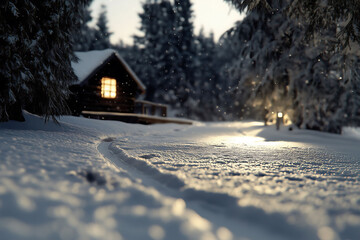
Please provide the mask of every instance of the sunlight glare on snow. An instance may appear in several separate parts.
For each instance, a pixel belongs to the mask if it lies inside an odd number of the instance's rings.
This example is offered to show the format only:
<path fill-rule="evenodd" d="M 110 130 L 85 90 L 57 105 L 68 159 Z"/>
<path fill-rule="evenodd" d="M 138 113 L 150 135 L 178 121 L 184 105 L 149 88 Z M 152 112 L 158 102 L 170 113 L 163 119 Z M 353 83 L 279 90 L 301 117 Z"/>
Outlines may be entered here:
<path fill-rule="evenodd" d="M 151 238 L 155 240 L 160 240 L 164 238 L 165 237 L 165 233 L 164 229 L 160 226 L 158 225 L 154 225 L 150 227 L 148 232 Z"/>
<path fill-rule="evenodd" d="M 175 216 L 179 216 L 183 215 L 186 207 L 186 205 L 185 201 L 181 199 L 177 199 L 172 206 L 172 212 Z"/>
<path fill-rule="evenodd" d="M 211 228 L 212 227 L 210 222 L 198 215 L 197 213 L 193 212 L 193 213 L 188 215 L 190 215 L 190 224 L 195 227 L 204 231 L 209 231 Z"/>
<path fill-rule="evenodd" d="M 263 147 L 269 147 L 275 149 L 279 148 L 304 147 L 306 144 L 295 142 L 275 140 L 268 140 L 262 137 L 256 137 L 258 136 L 252 134 L 252 136 L 240 135 L 235 135 L 215 136 L 211 136 L 203 139 L 201 140 L 205 142 L 212 145 L 218 145 L 230 147 L 238 147 L 246 145 L 246 146 Z"/>
<path fill-rule="evenodd" d="M 188 221 L 182 224 L 181 229 L 184 234 L 189 234 L 189 233 L 197 231 L 206 232 L 210 231 L 212 227 L 212 224 L 208 221 L 197 214 L 197 213 L 191 211 L 189 212 L 188 213 Z M 213 239 L 209 237 L 208 237 L 207 239 Z M 211 235 L 212 237 L 214 236 L 212 235 Z"/>
<path fill-rule="evenodd" d="M 103 236 L 106 236 L 106 229 L 100 224 L 95 223 L 94 223 L 87 224 L 86 229 L 86 230 L 92 238 L 99 238 Z"/>
<path fill-rule="evenodd" d="M 19 206 L 24 210 L 30 212 L 35 210 L 36 206 L 34 202 L 29 198 L 23 195 L 21 195 L 16 198 L 16 199 Z"/>
<path fill-rule="evenodd" d="M 332 228 L 326 226 L 321 228 L 318 231 L 318 237 L 322 240 L 334 240 L 339 238 L 335 235 L 337 235 Z"/>
<path fill-rule="evenodd" d="M 136 205 L 138 206 L 134 206 L 131 210 L 132 214 L 136 216 L 145 216 L 147 212 L 147 208 L 145 206 L 141 205 Z"/>
<path fill-rule="evenodd" d="M 201 240 L 260 239 L 276 240 L 291 239 L 299 233 L 298 239 L 316 239 L 323 240 L 358 239 L 360 222 L 359 209 L 359 143 L 360 135 L 358 130 L 345 128 L 344 135 L 337 136 L 311 131 L 294 129 L 290 131 L 282 126 L 278 132 L 273 125 L 264 127 L 262 122 L 205 123 L 188 126 L 167 125 L 153 126 L 135 126 L 119 122 L 92 120 L 84 118 L 63 117 L 62 128 L 47 124 L 44 131 L 43 120 L 34 119 L 25 125 L 18 123 L 9 123 L 21 129 L 8 129 L 0 125 L 1 159 L 4 163 L 0 167 L 0 239 L 90 239 L 99 240 L 122 239 L 172 239 L 176 240 L 197 239 Z M 104 185 L 89 181 L 86 177 L 87 169 L 104 179 Z M 104 136 L 114 138 L 113 143 L 100 141 Z M 163 187 L 168 183 L 175 183 L 175 188 Z M 276 233 L 281 234 L 285 238 L 278 238 Z M 250 224 L 244 224 L 251 216 Z"/>
<path fill-rule="evenodd" d="M 48 212 L 52 215 L 59 218 L 62 217 L 66 217 L 71 215 L 71 213 L 72 213 L 70 208 L 65 205 L 60 205 L 62 206 L 58 206 L 53 208 Z"/>
<path fill-rule="evenodd" d="M 94 218 L 99 221 L 104 221 L 112 217 L 113 214 L 116 213 L 116 209 L 117 210 L 115 205 L 108 205 L 110 206 L 101 207 L 97 208 L 94 213 Z"/>
<path fill-rule="evenodd" d="M 221 137 L 217 139 L 221 141 L 228 145 L 229 144 L 255 144 L 260 142 L 264 142 L 266 140 L 263 138 L 259 137 L 241 136 L 223 136 L 225 137 Z"/>
<path fill-rule="evenodd" d="M 260 137 L 244 136 L 242 135 L 238 136 L 215 136 L 207 137 L 204 141 L 213 145 L 218 145 L 231 146 L 235 146 L 241 144 L 258 145 L 256 144 L 262 143 L 266 140 L 265 139 Z"/>
<path fill-rule="evenodd" d="M 217 231 L 217 235 L 220 240 L 231 240 L 233 239 L 233 235 L 232 234 L 228 229 L 224 227 L 220 227 Z"/>

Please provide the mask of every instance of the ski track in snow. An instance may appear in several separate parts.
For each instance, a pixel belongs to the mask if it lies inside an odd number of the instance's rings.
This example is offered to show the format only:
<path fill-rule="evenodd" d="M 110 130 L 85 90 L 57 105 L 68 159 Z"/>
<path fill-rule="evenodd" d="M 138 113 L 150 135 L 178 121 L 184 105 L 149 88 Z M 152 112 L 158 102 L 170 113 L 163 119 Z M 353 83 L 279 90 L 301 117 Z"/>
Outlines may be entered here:
<path fill-rule="evenodd" d="M 283 234 L 284 239 L 354 239 L 354 236 L 360 236 L 360 165 L 357 153 L 347 153 L 336 151 L 329 146 L 311 145 L 304 143 L 293 143 L 278 141 L 265 141 L 257 139 L 247 138 L 241 130 L 242 137 L 231 136 L 227 139 L 220 136 L 213 138 L 208 136 L 197 141 L 190 138 L 185 141 L 187 133 L 177 134 L 181 131 L 175 128 L 174 132 L 160 134 L 141 134 L 116 140 L 110 146 L 110 150 L 122 161 L 167 186 L 178 191 L 180 197 L 188 203 L 199 202 L 207 209 L 211 209 L 221 215 L 229 216 L 234 220 L 250 222 L 269 231 Z M 191 127 L 182 131 L 192 131 Z"/>
<path fill-rule="evenodd" d="M 155 167 L 140 159 L 137 159 L 129 156 L 114 143 L 108 144 L 101 143 L 98 148 L 99 152 L 117 169 L 122 170 L 130 174 L 138 182 L 147 187 L 156 189 L 163 198 L 171 199 L 176 203 L 173 205 L 183 205 L 187 211 L 193 211 L 202 216 L 199 218 L 193 219 L 192 223 L 196 224 L 196 219 L 206 219 L 207 225 L 211 226 L 214 232 L 213 236 L 208 235 L 203 239 L 218 239 L 222 240 L 239 239 L 263 239 L 266 235 L 266 239 L 270 240 L 274 239 L 278 240 L 287 239 L 273 231 L 248 223 L 246 219 L 237 219 L 228 217 L 233 215 L 233 212 L 221 213 L 223 209 L 218 207 L 227 204 L 234 204 L 237 200 L 227 195 L 196 190 L 194 189 L 187 189 L 183 191 L 184 186 L 184 182 L 175 175 L 168 173 L 164 173 L 160 171 Z M 145 158 L 155 157 L 148 154 Z M 167 239 L 176 239 L 173 236 Z M 219 206 L 213 205 L 218 203 Z M 231 231 L 229 233 L 228 227 Z"/>
<path fill-rule="evenodd" d="M 207 124 L 197 123 L 193 126 L 167 125 L 142 126 L 110 121 L 100 121 L 71 117 L 61 118 L 62 126 L 51 123 L 43 125 L 43 120 L 30 114 L 26 114 L 26 123 L 1 123 L 0 128 L 0 240 L 85 239 L 150 239 L 154 240 L 169 239 L 239 240 L 252 239 L 307 239 L 334 240 L 343 239 L 358 240 L 360 235 L 359 132 L 347 128 L 345 137 L 308 131 L 276 131 L 271 127 L 265 128 L 255 122 Z"/>
<path fill-rule="evenodd" d="M 186 239 L 219 239 L 230 236 L 230 232 L 225 228 L 214 229 L 211 223 L 193 211 L 187 209 L 183 201 L 162 195 L 152 187 L 145 187 L 137 176 L 131 175 L 124 169 L 117 168 L 100 154 L 98 150 L 105 143 L 109 142 L 112 137 L 124 135 L 126 131 L 133 131 L 132 126 L 117 122 L 107 122 L 102 125 L 97 121 L 78 118 L 65 118 L 61 126 L 53 124 L 44 125 L 42 119 L 26 114 L 27 121 L 23 123 L 8 123 L 1 125 L 0 134 L 1 150 L 0 167 L 0 240 L 15 240 L 22 239 L 31 240 L 50 239 L 54 240 L 73 239 L 99 239 L 103 240 L 136 239 L 150 239 L 154 240 L 167 239 L 181 240 Z"/>

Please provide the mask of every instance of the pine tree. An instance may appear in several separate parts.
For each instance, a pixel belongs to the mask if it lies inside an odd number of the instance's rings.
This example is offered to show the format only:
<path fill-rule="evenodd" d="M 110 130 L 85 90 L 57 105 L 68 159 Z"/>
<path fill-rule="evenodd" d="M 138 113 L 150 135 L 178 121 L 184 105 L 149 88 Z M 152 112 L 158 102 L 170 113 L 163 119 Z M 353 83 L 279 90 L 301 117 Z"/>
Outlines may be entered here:
<path fill-rule="evenodd" d="M 81 16 L 79 20 L 80 27 L 73 32 L 73 45 L 74 51 L 89 51 L 93 42 L 95 42 L 95 29 L 90 27 L 89 26 L 89 22 L 93 21 L 92 20 L 91 12 L 89 8 L 92 1 L 93 0 L 89 0 L 86 6 L 86 7 L 83 8 L 81 12 Z"/>
<path fill-rule="evenodd" d="M 227 33 L 234 43 L 233 49 L 239 54 L 229 69 L 229 75 L 231 82 L 231 95 L 235 96 L 235 103 L 239 112 L 237 117 L 251 116 L 260 119 L 265 110 L 272 112 L 289 110 L 291 103 L 283 104 L 289 102 L 291 97 L 287 89 L 289 82 L 287 69 L 288 65 L 282 58 L 290 56 L 290 44 L 295 33 L 293 24 L 279 12 L 275 12 L 272 14 L 261 14 L 254 12 L 249 15 L 233 29 Z"/>
<path fill-rule="evenodd" d="M 354 0 L 350 1 L 346 0 L 328 1 L 322 0 L 318 1 L 308 0 L 297 1 L 281 0 L 276 1 L 270 0 L 225 0 L 226 2 L 230 2 L 241 11 L 247 10 L 249 11 L 258 10 L 270 12 L 270 13 L 277 9 L 274 3 L 279 2 L 284 6 L 283 11 L 289 15 L 287 16 L 294 16 L 306 23 L 307 28 L 306 31 L 308 36 L 315 36 L 321 33 L 329 27 L 339 27 L 340 31 L 338 32 L 337 37 L 341 45 L 345 46 L 350 46 L 352 42 L 360 42 L 360 1 Z"/>
<path fill-rule="evenodd" d="M 97 28 L 94 31 L 94 36 L 92 44 L 91 42 L 90 50 L 101 50 L 111 48 L 110 37 L 113 33 L 109 31 L 108 25 L 107 12 L 105 5 L 101 5 L 101 11 L 98 18 L 96 25 Z"/>
<path fill-rule="evenodd" d="M 135 41 L 136 49 L 141 52 L 141 61 L 136 63 L 134 69 L 147 86 L 147 99 L 168 104 L 172 107 L 177 116 L 188 117 L 201 120 L 213 120 L 222 118 L 222 112 L 217 107 L 220 101 L 219 94 L 221 83 L 218 64 L 216 61 L 217 53 L 217 47 L 214 41 L 213 36 L 207 37 L 202 33 L 198 36 L 194 36 L 193 29 L 191 3 L 190 1 L 175 1 L 174 4 L 166 0 L 159 1 L 147 0 L 143 5 L 144 12 L 139 15 L 141 20 L 141 30 L 144 36 L 136 36 Z"/>
<path fill-rule="evenodd" d="M 174 9 L 176 16 L 175 34 L 176 38 L 179 55 L 179 66 L 181 69 L 183 74 L 180 78 L 177 86 L 176 93 L 180 102 L 180 105 L 183 110 L 182 114 L 189 117 L 189 111 L 192 107 L 188 104 L 194 104 L 192 99 L 195 78 L 194 77 L 195 68 L 194 63 L 194 57 L 196 56 L 195 45 L 194 41 L 195 41 L 193 29 L 193 24 L 192 20 L 193 14 L 191 7 L 192 7 L 190 0 L 174 0 Z"/>
<path fill-rule="evenodd" d="M 13 0 L 1 1 L 0 8 L 0 41 L 1 45 L 0 52 L 1 61 L 0 70 L 1 85 L 0 106 L 0 121 L 6 121 L 10 119 L 23 120 L 21 109 L 26 109 L 36 114 L 43 115 L 46 119 L 57 116 L 66 112 L 66 99 L 69 93 L 68 87 L 76 78 L 71 67 L 72 52 L 71 35 L 86 1 L 35 1 L 27 0 L 23 1 Z"/>
<path fill-rule="evenodd" d="M 305 128 L 337 133 L 341 133 L 343 126 L 358 126 L 360 117 L 360 92 L 358 86 L 360 82 L 359 73 L 359 54 L 350 53 L 346 54 L 342 53 L 330 54 L 325 55 L 316 53 L 316 58 L 310 55 L 312 49 L 309 49 L 307 57 L 303 59 L 298 71 L 293 73 L 293 88 L 296 89 L 296 95 L 294 108 L 298 125 Z M 321 48 L 316 51 L 322 53 L 322 48 L 326 48 L 326 44 L 323 43 Z M 305 71 L 299 69 L 306 69 Z"/>
<path fill-rule="evenodd" d="M 217 60 L 218 46 L 215 42 L 213 32 L 208 37 L 204 33 L 202 28 L 199 33 L 195 38 L 195 50 L 196 54 L 193 58 L 194 66 L 192 90 L 189 98 L 187 107 L 191 118 L 206 121 L 211 121 L 224 119 L 222 118 L 223 113 L 219 108 L 220 103 L 221 105 L 219 86 L 222 81 L 220 78 L 219 62 Z"/>
<path fill-rule="evenodd" d="M 142 75 L 143 71 L 142 70 L 144 66 L 142 66 L 142 61 L 141 61 L 143 57 L 140 50 L 137 45 L 127 45 L 121 40 L 120 39 L 119 43 L 114 45 L 113 47 L 120 55 L 120 56 L 124 58 L 126 62 L 137 75 L 142 81 L 145 81 L 145 76 Z"/>
<path fill-rule="evenodd" d="M 254 112 L 261 116 L 261 108 L 266 108 L 271 111 L 284 111 L 288 113 L 295 124 L 300 127 L 317 130 L 340 133 L 342 126 L 353 124 L 358 121 L 359 115 L 358 108 L 360 103 L 358 93 L 351 90 L 360 81 L 357 73 L 359 52 L 353 49 L 351 54 L 343 52 L 348 48 L 340 47 L 334 50 L 333 37 L 339 29 L 334 26 L 328 26 L 317 33 L 311 39 L 307 38 L 309 31 L 308 25 L 302 18 L 292 19 L 285 15 L 285 9 L 289 6 L 287 1 L 258 1 L 256 5 L 251 5 L 249 0 L 247 7 L 252 11 L 244 21 L 235 28 L 233 41 L 234 45 L 238 45 L 239 55 L 238 60 L 233 63 L 230 76 L 235 81 L 239 81 L 237 97 L 244 106 L 258 109 Z M 348 57 L 353 60 L 341 62 L 335 59 L 343 59 Z M 267 11 L 272 8 L 272 12 Z"/>
<path fill-rule="evenodd" d="M 222 116 L 224 120 L 230 120 L 228 121 L 243 119 L 245 111 L 244 110 L 244 106 L 240 105 L 243 103 L 238 101 L 237 91 L 238 87 L 238 79 L 234 79 L 230 76 L 234 74 L 232 65 L 239 60 L 239 49 L 241 41 L 237 40 L 238 35 L 234 27 L 223 34 L 219 39 L 218 48 L 216 56 L 216 65 L 220 80 L 216 86 L 217 91 L 217 95 L 219 98 L 219 102 L 217 106 L 219 112 L 225 113 Z M 240 25 L 237 22 L 236 25 Z"/>
<path fill-rule="evenodd" d="M 176 36 L 174 32 L 176 19 L 172 4 L 168 1 L 163 0 L 162 2 L 148 0 L 147 2 L 143 4 L 143 13 L 139 15 L 141 19 L 141 30 L 144 35 L 135 37 L 135 43 L 142 52 L 142 64 L 143 68 L 139 75 L 144 76 L 145 82 L 147 86 L 147 99 L 169 104 L 175 108 L 178 103 L 178 99 L 175 92 L 178 82 L 182 75 L 181 69 L 179 65 L 179 54 L 176 42 Z"/>

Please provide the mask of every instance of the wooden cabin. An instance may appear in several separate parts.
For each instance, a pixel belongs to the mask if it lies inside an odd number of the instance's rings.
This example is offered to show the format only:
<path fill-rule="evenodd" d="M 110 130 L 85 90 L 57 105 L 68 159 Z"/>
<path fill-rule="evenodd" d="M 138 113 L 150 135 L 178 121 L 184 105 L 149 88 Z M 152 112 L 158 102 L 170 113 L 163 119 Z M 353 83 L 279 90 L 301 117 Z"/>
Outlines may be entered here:
<path fill-rule="evenodd" d="M 111 49 L 108 49 L 99 51 L 78 52 L 74 53 L 79 60 L 76 62 L 71 62 L 74 72 L 78 78 L 78 82 L 70 87 L 72 93 L 69 104 L 73 115 L 77 116 L 81 115 L 92 118 L 118 120 L 126 122 L 147 124 L 156 123 L 173 122 L 182 123 L 177 120 L 167 118 L 167 109 L 166 105 L 151 102 L 137 99 L 147 91 L 145 86 L 117 52 Z M 190 123 L 185 121 L 187 125 Z"/>
<path fill-rule="evenodd" d="M 136 75 L 117 52 L 111 49 L 99 51 L 79 52 L 74 53 L 79 60 L 71 64 L 78 78 L 78 82 L 69 88 L 73 94 L 70 105 L 72 111 L 74 115 L 79 115 L 84 111 L 103 111 L 110 112 L 131 113 L 135 113 L 135 101 L 140 95 L 145 93 L 146 88 Z"/>

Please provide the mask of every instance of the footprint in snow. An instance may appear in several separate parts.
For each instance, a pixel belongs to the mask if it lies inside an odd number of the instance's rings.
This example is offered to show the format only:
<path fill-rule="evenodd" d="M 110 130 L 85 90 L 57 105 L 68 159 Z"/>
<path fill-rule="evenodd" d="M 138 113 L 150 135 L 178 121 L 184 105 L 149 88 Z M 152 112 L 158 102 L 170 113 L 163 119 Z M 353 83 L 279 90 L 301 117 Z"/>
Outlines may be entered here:
<path fill-rule="evenodd" d="M 101 140 L 104 142 L 112 142 L 116 139 L 115 138 L 109 137 Z"/>
<path fill-rule="evenodd" d="M 149 159 L 155 158 L 160 156 L 157 155 L 155 154 L 148 154 L 140 156 L 140 158 Z"/>

